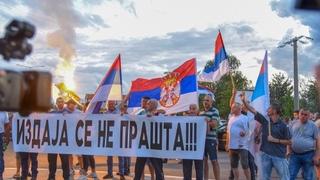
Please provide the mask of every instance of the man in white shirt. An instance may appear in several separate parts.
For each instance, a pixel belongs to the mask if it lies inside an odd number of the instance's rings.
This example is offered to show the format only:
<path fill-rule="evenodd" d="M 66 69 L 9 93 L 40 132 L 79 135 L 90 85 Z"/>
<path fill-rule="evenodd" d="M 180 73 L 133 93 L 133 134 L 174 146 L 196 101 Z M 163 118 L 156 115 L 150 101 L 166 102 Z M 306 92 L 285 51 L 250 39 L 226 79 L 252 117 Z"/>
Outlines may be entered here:
<path fill-rule="evenodd" d="M 248 152 L 249 130 L 249 120 L 247 116 L 241 114 L 241 105 L 238 103 L 233 103 L 231 107 L 231 112 L 232 114 L 229 120 L 227 130 L 227 146 L 229 150 L 229 154 L 231 166 L 235 179 L 239 179 L 239 173 L 238 168 L 239 160 L 240 160 L 243 170 L 247 180 L 251 179 L 250 178 L 250 175 L 248 159 L 248 155 L 249 151 Z"/>
<path fill-rule="evenodd" d="M 4 144 L 8 144 L 9 142 L 9 118 L 7 113 L 5 112 L 0 112 L 0 148 L 1 146 L 0 153 L 0 180 L 3 180 L 4 164 L 3 154 L 3 150 Z M 3 137 L 5 137 L 5 142 L 3 142 Z"/>

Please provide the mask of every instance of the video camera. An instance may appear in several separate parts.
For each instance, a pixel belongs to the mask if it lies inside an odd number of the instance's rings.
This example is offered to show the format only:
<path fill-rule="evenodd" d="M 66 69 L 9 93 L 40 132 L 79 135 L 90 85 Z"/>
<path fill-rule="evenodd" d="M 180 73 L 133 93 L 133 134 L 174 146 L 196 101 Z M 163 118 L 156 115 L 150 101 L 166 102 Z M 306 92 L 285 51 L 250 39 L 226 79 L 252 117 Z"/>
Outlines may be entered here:
<path fill-rule="evenodd" d="M 13 66 L 9 63 L 10 59 L 17 59 L 24 60 L 25 56 L 31 54 L 32 50 L 32 45 L 28 43 L 28 39 L 30 39 L 34 36 L 36 29 L 32 24 L 23 21 L 13 20 L 5 27 L 5 36 L 0 39 L 0 53 L 3 57 L 4 60 L 0 60 L 0 111 L 9 111 L 18 112 L 22 115 L 28 115 L 33 112 L 47 112 L 51 106 L 51 93 L 52 77 L 49 72 L 37 71 L 23 71 Z"/>

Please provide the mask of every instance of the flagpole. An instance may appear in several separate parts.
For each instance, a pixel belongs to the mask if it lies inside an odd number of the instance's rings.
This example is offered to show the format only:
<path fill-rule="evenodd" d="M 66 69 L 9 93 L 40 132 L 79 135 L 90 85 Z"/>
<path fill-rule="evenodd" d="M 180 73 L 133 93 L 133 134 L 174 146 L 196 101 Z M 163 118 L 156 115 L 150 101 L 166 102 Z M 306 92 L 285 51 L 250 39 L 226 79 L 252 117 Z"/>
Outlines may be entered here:
<path fill-rule="evenodd" d="M 230 73 L 229 73 L 231 80 L 233 88 L 234 90 L 235 86 L 234 79 L 232 75 L 232 71 L 230 69 Z"/>

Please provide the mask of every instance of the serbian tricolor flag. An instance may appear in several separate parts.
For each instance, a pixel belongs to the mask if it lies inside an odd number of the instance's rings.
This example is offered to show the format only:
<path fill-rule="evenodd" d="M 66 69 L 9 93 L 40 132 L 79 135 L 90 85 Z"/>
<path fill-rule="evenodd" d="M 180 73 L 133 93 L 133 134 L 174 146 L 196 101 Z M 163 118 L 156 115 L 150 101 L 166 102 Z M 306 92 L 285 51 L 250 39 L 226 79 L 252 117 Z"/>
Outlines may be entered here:
<path fill-rule="evenodd" d="M 117 101 L 118 100 L 122 100 L 122 84 L 121 63 L 121 59 L 120 54 L 119 54 L 114 61 L 112 65 L 100 83 L 94 95 L 94 96 L 90 102 L 86 111 L 88 113 L 99 113 L 101 108 L 105 105 L 108 100 L 113 100 Z"/>
<path fill-rule="evenodd" d="M 255 89 L 253 92 L 251 100 L 252 104 L 253 107 L 259 112 L 265 116 L 270 105 L 269 91 L 268 80 L 268 54 L 266 50 L 264 58 L 259 74 L 256 84 Z"/>
<path fill-rule="evenodd" d="M 179 67 L 173 71 L 168 73 L 164 77 L 151 79 L 145 79 L 139 78 L 133 81 L 130 91 L 128 107 L 129 111 L 133 112 L 141 106 L 141 101 L 142 97 L 147 97 L 158 100 L 158 109 L 165 110 L 166 114 L 169 114 L 186 111 L 189 109 L 189 104 L 198 104 L 197 86 L 196 73 L 196 59 L 190 59 L 184 63 Z"/>
<path fill-rule="evenodd" d="M 263 62 L 261 66 L 257 81 L 256 80 L 256 85 L 251 98 L 251 106 L 252 106 L 261 114 L 266 116 L 267 112 L 268 107 L 269 109 L 270 103 L 269 93 L 268 78 L 268 54 L 266 50 Z M 260 145 L 262 144 L 256 144 L 254 139 L 256 135 L 261 137 L 257 132 L 261 132 L 261 124 L 253 120 L 249 123 L 250 132 L 249 145 L 249 151 L 255 158 L 255 162 L 257 166 L 261 171 L 259 172 L 263 171 L 261 158 L 260 157 Z M 259 173 L 259 179 L 262 179 L 261 174 L 263 173 Z"/>
<path fill-rule="evenodd" d="M 229 72 L 228 56 L 227 55 L 224 45 L 222 37 L 220 30 L 219 32 L 215 42 L 215 57 L 214 62 L 210 65 L 206 66 L 201 72 L 198 77 L 198 81 L 211 82 L 219 81 L 222 76 Z"/>

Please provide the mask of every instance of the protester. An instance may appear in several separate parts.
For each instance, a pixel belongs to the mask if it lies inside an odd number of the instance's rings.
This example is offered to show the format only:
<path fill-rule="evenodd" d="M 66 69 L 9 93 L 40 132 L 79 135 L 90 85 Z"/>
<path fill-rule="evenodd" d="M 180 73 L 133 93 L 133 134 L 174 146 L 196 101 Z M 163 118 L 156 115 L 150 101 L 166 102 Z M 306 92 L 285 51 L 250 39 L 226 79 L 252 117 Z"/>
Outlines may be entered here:
<path fill-rule="evenodd" d="M 262 165 L 261 163 L 262 168 L 260 172 L 262 172 L 262 180 L 269 180 L 272 172 L 272 168 L 275 168 L 277 173 L 279 176 L 280 180 L 289 180 L 289 173 L 288 162 L 286 159 L 286 145 L 290 144 L 290 133 L 286 124 L 280 119 L 281 109 L 278 105 L 271 105 L 267 111 L 268 119 L 258 112 L 252 107 L 247 103 L 246 97 L 244 93 L 240 96 L 243 103 L 249 111 L 255 115 L 254 119 L 260 123 L 262 127 L 262 137 L 260 150 Z"/>
<path fill-rule="evenodd" d="M 48 179 L 50 180 L 54 180 L 55 178 L 56 171 L 57 167 L 57 154 L 50 154 L 49 152 L 48 156 L 49 170 L 49 175 Z M 63 176 L 64 180 L 68 180 L 70 175 L 69 162 L 69 155 L 65 154 L 59 154 L 60 159 L 63 172 Z M 62 113 L 65 111 L 64 104 L 64 100 L 62 97 L 58 97 L 56 100 L 56 106 L 52 109 L 51 113 Z"/>
<path fill-rule="evenodd" d="M 292 121 L 300 119 L 299 118 L 299 110 L 295 110 L 293 113 Z"/>
<path fill-rule="evenodd" d="M 16 172 L 13 176 L 12 178 L 16 179 L 20 178 L 19 179 L 21 178 L 20 172 L 21 168 L 21 164 L 20 153 L 15 153 L 15 157 L 16 167 Z"/>
<path fill-rule="evenodd" d="M 67 105 L 64 111 L 62 112 L 65 113 L 70 113 L 68 114 L 76 113 L 80 113 L 80 111 L 76 108 L 77 106 L 77 104 L 72 98 L 68 100 L 66 104 Z M 68 155 L 69 159 L 69 164 L 70 174 L 71 176 L 75 175 L 75 171 L 73 165 L 73 155 L 71 154 L 72 155 Z M 83 171 L 84 170 L 80 169 L 80 175 L 82 175 L 83 177 L 84 173 L 83 175 Z M 79 158 L 79 155 L 76 156 Z M 80 158 L 80 162 L 82 161 Z M 80 167 L 82 168 L 81 165 Z"/>
<path fill-rule="evenodd" d="M 95 166 L 96 168 L 95 160 L 93 155 L 82 155 L 83 162 L 83 166 L 84 174 L 87 174 L 88 172 L 89 165 L 91 168 L 91 173 L 87 175 L 88 178 L 92 178 L 96 179 L 98 178 L 97 176 Z M 85 112 L 87 107 L 89 103 L 88 101 L 84 106 L 83 111 Z"/>
<path fill-rule="evenodd" d="M 146 115 L 147 111 L 146 111 L 148 103 L 148 102 L 150 99 L 150 97 L 144 96 L 143 98 L 142 96 L 141 103 L 141 108 L 139 109 L 135 112 L 133 113 L 136 115 Z M 154 169 L 150 161 L 148 159 L 146 163 L 148 165 L 149 171 L 151 175 L 151 180 L 155 180 Z M 145 173 L 143 173 L 141 177 L 142 180 L 146 179 L 144 177 L 144 175 Z"/>
<path fill-rule="evenodd" d="M 301 168 L 303 169 L 303 178 L 306 180 L 310 180 L 314 179 L 315 175 L 314 170 L 314 165 L 319 165 L 320 145 L 320 139 L 317 126 L 310 120 L 310 112 L 305 109 L 301 109 L 299 113 L 299 118 L 291 123 L 289 127 L 292 137 L 292 144 L 288 146 L 288 154 L 290 154 L 289 166 L 290 174 L 290 180 L 296 179 L 298 173 Z"/>
<path fill-rule="evenodd" d="M 3 160 L 4 151 L 3 151 L 5 144 L 6 146 L 9 142 L 9 133 L 10 135 L 9 128 L 10 124 L 9 123 L 9 118 L 8 113 L 0 111 L 0 148 L 1 146 L 0 153 L 0 180 L 3 180 L 3 176 L 5 165 L 4 158 Z M 26 175 L 25 177 L 27 177 Z"/>
<path fill-rule="evenodd" d="M 316 122 L 315 123 L 318 129 L 319 134 L 320 132 L 320 113 L 317 113 L 315 114 L 316 118 Z M 320 179 L 320 165 L 316 165 L 315 167 L 316 173 L 317 178 Z M 318 160 L 320 161 L 320 157 Z"/>
<path fill-rule="evenodd" d="M 15 156 L 16 171 L 15 174 L 11 177 L 14 179 L 20 179 L 21 177 L 20 173 L 21 167 L 20 153 L 18 151 L 17 153 L 16 151 Z M 10 125 L 8 129 L 10 130 L 11 128 L 13 116 L 14 114 L 11 112 L 8 113 L 9 121 L 9 125 Z M 30 175 L 31 178 L 31 173 L 29 173 L 27 174 Z"/>
<path fill-rule="evenodd" d="M 203 180 L 203 160 L 196 160 L 188 159 L 184 159 L 182 160 L 183 168 L 183 174 L 184 180 L 191 180 L 192 178 L 192 166 L 194 162 L 196 174 L 196 180 Z M 199 110 L 197 105 L 196 104 L 192 104 L 189 106 L 189 110 L 187 114 L 189 116 L 198 116 L 199 114 Z"/>
<path fill-rule="evenodd" d="M 129 157 L 122 157 L 124 162 L 123 164 L 124 166 L 123 174 L 128 176 L 129 174 L 130 176 L 130 170 L 131 158 Z M 128 107 L 126 103 L 124 102 L 123 101 L 120 105 L 121 116 L 122 115 L 128 114 L 128 110 L 127 112 Z M 120 167 L 120 163 L 119 164 L 119 169 L 123 169 Z M 120 162 L 120 158 L 119 161 Z"/>
<path fill-rule="evenodd" d="M 103 179 L 112 179 L 113 177 L 113 158 L 112 156 L 108 156 L 107 159 L 107 173 L 104 177 L 103 175 Z M 106 114 L 119 114 L 118 110 L 116 108 L 116 101 L 109 100 L 107 103 L 107 110 Z M 120 180 L 121 178 L 123 179 L 124 177 L 125 176 L 120 174 Z M 121 163 L 123 162 L 118 162 Z"/>
<path fill-rule="evenodd" d="M 118 164 L 119 169 L 119 173 L 118 171 L 117 175 L 120 175 L 120 180 L 125 180 L 126 169 L 127 169 L 126 164 L 125 164 L 128 158 L 123 156 L 119 156 L 118 158 L 119 166 Z M 123 115 L 128 114 L 127 109 L 127 105 L 122 103 L 120 105 L 120 114 Z"/>
<path fill-rule="evenodd" d="M 238 180 L 239 178 L 239 173 L 238 169 L 239 159 L 241 162 L 242 168 L 244 172 L 246 179 L 248 180 L 250 179 L 250 175 L 248 157 L 249 151 L 248 153 L 249 130 L 249 118 L 246 116 L 241 114 L 241 104 L 237 103 L 233 103 L 231 107 L 231 116 L 229 119 L 227 131 L 227 145 L 229 152 L 231 166 L 234 176 L 235 179 Z"/>
<path fill-rule="evenodd" d="M 156 180 L 164 180 L 163 168 L 162 159 L 158 158 L 151 158 L 141 157 L 137 157 L 135 167 L 135 173 L 134 180 L 141 180 L 141 179 L 144 169 L 145 164 L 147 160 L 149 160 L 153 167 L 155 171 L 156 176 Z M 150 100 L 149 100 L 146 106 L 147 113 L 147 117 L 155 116 L 157 113 L 158 100 L 152 99 Z"/>
<path fill-rule="evenodd" d="M 249 130 L 248 135 L 248 162 L 250 173 L 251 180 L 255 180 L 256 178 L 257 168 L 253 154 L 255 154 L 256 144 L 256 139 L 260 134 L 259 135 L 260 126 L 256 125 L 260 123 L 258 123 L 254 121 L 250 121 L 254 119 L 254 115 L 252 113 L 248 112 L 248 110 L 242 103 L 241 108 L 241 114 L 247 116 L 249 122 L 248 123 Z M 229 104 L 231 110 L 232 108 L 232 107 L 235 103 L 236 93 L 237 95 L 237 91 L 234 87 L 233 89 Z M 231 169 L 229 177 L 229 180 L 233 180 L 235 177 L 232 169 Z M 224 148 L 227 150 L 228 148 L 229 147 Z M 249 103 L 249 101 L 246 102 Z"/>
<path fill-rule="evenodd" d="M 38 170 L 38 163 L 37 156 L 38 158 L 38 153 L 22 152 L 20 152 L 21 167 L 22 173 L 21 178 L 22 180 L 26 180 L 28 176 L 29 164 L 29 157 L 31 161 L 31 180 L 36 180 L 37 178 Z"/>
<path fill-rule="evenodd" d="M 207 123 L 208 125 L 207 129 L 207 133 L 205 142 L 204 173 L 204 179 L 207 180 L 209 176 L 208 161 L 208 155 L 212 164 L 214 175 L 216 180 L 220 180 L 220 170 L 218 161 L 217 156 L 217 131 L 216 129 L 218 126 L 220 118 L 219 115 L 219 111 L 215 108 L 213 106 L 213 100 L 211 96 L 210 95 L 206 95 L 203 100 L 204 111 L 200 113 L 200 116 L 206 116 Z"/>

